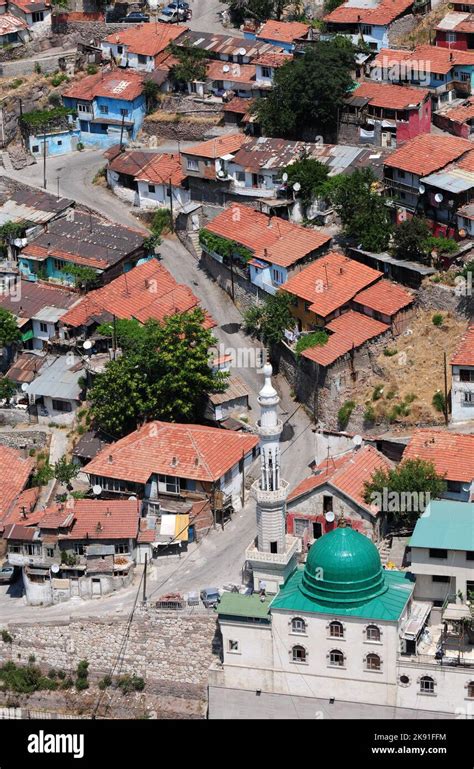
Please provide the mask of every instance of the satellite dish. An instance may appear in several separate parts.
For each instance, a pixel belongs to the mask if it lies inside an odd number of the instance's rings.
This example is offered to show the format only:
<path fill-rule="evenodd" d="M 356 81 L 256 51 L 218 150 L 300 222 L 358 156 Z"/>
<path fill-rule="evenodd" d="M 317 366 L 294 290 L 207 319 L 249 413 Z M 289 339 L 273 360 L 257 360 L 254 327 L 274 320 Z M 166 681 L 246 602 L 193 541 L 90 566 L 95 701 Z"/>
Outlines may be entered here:
<path fill-rule="evenodd" d="M 298 182 L 297 182 L 293 185 L 293 189 L 295 192 L 299 192 L 301 189 L 301 184 Z"/>
<path fill-rule="evenodd" d="M 94 485 L 92 489 L 93 493 L 95 496 L 99 496 L 100 495 L 102 491 L 102 487 L 101 486 L 97 484 L 98 485 Z"/>
<path fill-rule="evenodd" d="M 355 446 L 360 446 L 362 443 L 362 436 L 358 435 L 354 435 L 352 440 Z"/>
<path fill-rule="evenodd" d="M 137 499 L 137 497 L 133 495 L 132 494 L 129 498 L 128 496 L 128 501 L 136 501 Z"/>
<path fill-rule="evenodd" d="M 439 203 L 441 203 L 443 200 L 443 194 L 441 193 L 436 193 L 434 197 L 436 202 Z"/>
<path fill-rule="evenodd" d="M 420 194 L 424 194 L 426 190 L 425 186 L 422 184 L 420 184 L 419 187 L 419 192 Z"/>
<path fill-rule="evenodd" d="M 83 349 L 88 350 L 89 350 L 92 348 L 93 344 L 90 340 L 86 340 L 83 344 Z"/>
<path fill-rule="evenodd" d="M 51 569 L 51 571 L 55 574 L 57 574 L 60 570 L 60 568 L 58 564 L 52 564 Z"/>
<path fill-rule="evenodd" d="M 223 72 L 227 73 L 228 71 L 229 73 L 230 69 L 228 65 L 224 65 L 223 68 Z"/>
<path fill-rule="evenodd" d="M 25 382 L 21 384 L 21 389 L 24 393 L 25 392 L 28 390 L 29 385 Z"/>
<path fill-rule="evenodd" d="M 467 232 L 466 231 L 465 229 L 460 229 L 458 232 L 459 236 L 462 238 L 466 237 Z"/>
<path fill-rule="evenodd" d="M 283 182 L 287 182 L 288 180 L 288 175 L 285 171 L 282 176 L 282 180 Z"/>
<path fill-rule="evenodd" d="M 247 52 L 245 48 L 244 49 L 243 47 L 239 49 L 238 54 L 242 56 L 245 56 Z"/>
<path fill-rule="evenodd" d="M 329 523 L 335 522 L 334 521 L 335 519 L 335 515 L 333 511 L 329 511 L 324 514 L 325 520 Z"/>

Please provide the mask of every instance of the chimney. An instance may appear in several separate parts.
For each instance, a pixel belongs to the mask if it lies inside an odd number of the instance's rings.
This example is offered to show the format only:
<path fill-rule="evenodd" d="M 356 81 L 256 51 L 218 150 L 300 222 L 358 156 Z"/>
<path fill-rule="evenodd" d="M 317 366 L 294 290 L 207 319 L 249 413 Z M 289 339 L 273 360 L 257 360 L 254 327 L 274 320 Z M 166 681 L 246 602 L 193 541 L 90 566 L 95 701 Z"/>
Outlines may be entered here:
<path fill-rule="evenodd" d="M 452 61 L 453 61 L 453 54 L 451 51 L 449 55 L 449 60 Z"/>
<path fill-rule="evenodd" d="M 172 458 L 171 465 L 174 467 L 176 467 L 178 463 L 178 460 L 176 456 L 173 456 Z"/>
<path fill-rule="evenodd" d="M 113 456 L 111 455 L 109 455 L 108 460 L 109 463 L 113 463 Z"/>
<path fill-rule="evenodd" d="M 109 508 L 107 508 L 105 514 L 107 517 L 111 517 L 112 514 Z"/>

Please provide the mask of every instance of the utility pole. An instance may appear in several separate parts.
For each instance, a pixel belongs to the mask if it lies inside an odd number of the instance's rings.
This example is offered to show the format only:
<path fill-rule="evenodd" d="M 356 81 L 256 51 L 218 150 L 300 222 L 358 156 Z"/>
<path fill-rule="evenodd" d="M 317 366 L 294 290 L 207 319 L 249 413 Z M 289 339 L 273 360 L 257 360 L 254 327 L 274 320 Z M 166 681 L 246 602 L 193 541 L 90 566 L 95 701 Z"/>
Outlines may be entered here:
<path fill-rule="evenodd" d="M 170 205 L 171 227 L 172 232 L 174 232 L 174 228 L 173 209 L 173 198 L 172 181 L 170 176 L 169 183 L 169 189 Z"/>
<path fill-rule="evenodd" d="M 449 421 L 448 408 L 448 395 L 447 372 L 447 356 L 445 351 L 444 354 L 444 394 L 445 398 L 444 409 L 445 423 L 447 427 Z"/>
<path fill-rule="evenodd" d="M 44 133 L 43 134 L 43 186 L 45 190 L 47 188 L 46 167 L 46 126 L 44 126 L 43 129 Z"/>
<path fill-rule="evenodd" d="M 143 577 L 144 575 L 143 588 L 143 604 L 146 604 L 147 597 L 146 596 L 146 589 L 147 569 L 148 557 L 148 553 L 145 553 L 145 557 L 144 572 Z"/>
<path fill-rule="evenodd" d="M 235 302 L 234 293 L 234 280 L 233 259 L 233 254 L 231 251 L 230 258 L 230 263 L 231 283 L 231 297 L 233 302 Z"/>
<path fill-rule="evenodd" d="M 243 449 L 242 454 L 242 481 L 241 502 L 243 508 L 245 504 L 245 452 Z"/>
<path fill-rule="evenodd" d="M 61 199 L 60 198 L 59 185 L 60 177 L 58 174 L 57 179 L 57 200 Z"/>
<path fill-rule="evenodd" d="M 121 129 L 120 134 L 120 151 L 122 151 L 124 150 L 123 141 L 124 125 L 125 119 L 125 111 L 122 115 Z"/>

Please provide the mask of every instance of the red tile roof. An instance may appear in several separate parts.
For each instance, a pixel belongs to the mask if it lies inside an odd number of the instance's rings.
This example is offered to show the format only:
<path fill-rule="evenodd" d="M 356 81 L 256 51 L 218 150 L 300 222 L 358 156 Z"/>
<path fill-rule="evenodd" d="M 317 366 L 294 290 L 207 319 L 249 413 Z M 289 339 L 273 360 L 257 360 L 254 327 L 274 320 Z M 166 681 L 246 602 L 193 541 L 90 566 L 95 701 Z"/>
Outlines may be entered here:
<path fill-rule="evenodd" d="M 370 106 L 399 110 L 403 110 L 409 107 L 418 106 L 427 98 L 430 92 L 426 89 L 402 86 L 391 84 L 372 82 L 364 82 L 351 92 L 351 96 L 366 98 L 370 99 Z"/>
<path fill-rule="evenodd" d="M 85 473 L 111 478 L 121 479 L 142 484 L 146 483 L 153 474 L 162 474 L 208 482 L 216 481 L 220 478 L 258 444 L 258 437 L 244 433 L 230 432 L 222 429 L 191 424 L 180 424 L 155 421 L 144 425 L 138 430 L 105 448 L 89 463 L 83 469 Z"/>
<path fill-rule="evenodd" d="M 181 154 L 185 156 L 189 155 L 212 159 L 218 158 L 228 154 L 235 153 L 248 138 L 244 134 L 238 133 L 234 133 L 213 139 L 182 149 Z"/>
<path fill-rule="evenodd" d="M 386 279 L 382 279 L 373 285 L 357 294 L 354 298 L 354 302 L 389 316 L 394 315 L 403 308 L 414 302 L 414 296 L 410 291 L 398 284 L 390 281 Z"/>
<path fill-rule="evenodd" d="M 322 366 L 329 366 L 339 358 L 352 350 L 361 346 L 369 340 L 386 332 L 389 326 L 366 315 L 350 310 L 337 317 L 325 327 L 332 332 L 326 344 L 309 348 L 303 351 L 302 355 Z"/>
<path fill-rule="evenodd" d="M 349 258 L 338 252 L 331 252 L 313 262 L 283 284 L 282 289 L 310 303 L 309 310 L 324 318 L 347 303 L 360 291 L 373 283 L 382 276 L 381 272 Z"/>
<path fill-rule="evenodd" d="M 135 177 L 141 171 L 145 165 L 149 163 L 152 156 L 151 153 L 140 150 L 127 150 L 121 151 L 119 145 L 115 145 L 103 154 L 109 160 L 108 169 L 123 174 Z"/>
<path fill-rule="evenodd" d="M 460 157 L 466 152 L 472 148 L 472 143 L 466 139 L 451 136 L 430 134 L 420 134 L 389 155 L 384 162 L 386 166 L 400 169 L 419 176 L 424 176 L 434 172 Z"/>
<path fill-rule="evenodd" d="M 330 243 L 331 237 L 325 232 L 300 226 L 276 217 L 272 217 L 262 214 L 247 206 L 239 204 L 231 204 L 228 208 L 206 225 L 205 229 L 218 235 L 235 241 L 252 250 L 256 257 L 270 263 L 285 267 L 289 267 L 312 252 Z"/>
<path fill-rule="evenodd" d="M 237 96 L 232 98 L 230 102 L 223 104 L 222 109 L 223 112 L 233 112 L 239 114 L 243 114 L 247 113 L 255 100 L 251 99 L 242 98 Z"/>
<path fill-rule="evenodd" d="M 81 500 L 74 500 L 63 509 L 59 507 L 50 508 L 45 511 L 46 515 L 39 523 L 39 529 L 55 529 L 65 525 L 70 531 L 59 535 L 61 539 L 69 539 L 73 540 L 86 539 L 94 540 L 99 539 L 113 540 L 122 539 L 135 539 L 138 533 L 139 517 L 138 500 L 105 500 L 83 499 Z"/>
<path fill-rule="evenodd" d="M 13 14 L 2 14 L 0 17 L 0 35 L 6 35 L 14 33 L 28 28 L 26 22 L 19 18 Z"/>
<path fill-rule="evenodd" d="M 458 434 L 442 430 L 418 429 L 414 433 L 403 455 L 403 460 L 419 458 L 433 463 L 437 472 L 448 480 L 470 483 L 474 480 L 474 434 Z"/>
<path fill-rule="evenodd" d="M 153 184 L 170 184 L 176 187 L 180 186 L 186 177 L 182 170 L 180 154 L 157 153 L 153 155 L 147 164 L 136 175 L 135 179 L 139 181 L 146 181 Z"/>
<path fill-rule="evenodd" d="M 474 325 L 471 325 L 467 330 L 460 341 L 459 345 L 457 348 L 450 361 L 450 365 L 463 366 L 474 366 Z"/>
<path fill-rule="evenodd" d="M 293 489 L 288 498 L 289 502 L 306 495 L 326 484 L 343 493 L 373 515 L 376 515 L 378 511 L 375 505 L 369 505 L 363 500 L 364 482 L 370 480 L 376 469 L 391 469 L 391 463 L 372 446 L 364 446 L 364 447 L 324 461 L 315 467 L 314 474 L 300 483 Z"/>
<path fill-rule="evenodd" d="M 309 29 L 310 25 L 302 22 L 282 22 L 274 20 L 268 20 L 261 28 L 257 34 L 257 40 L 264 39 L 278 42 L 291 43 L 300 38 L 305 36 Z"/>
<path fill-rule="evenodd" d="M 460 106 L 454 107 L 450 109 L 439 111 L 442 115 L 451 121 L 462 123 L 466 122 L 474 118 L 474 97 L 470 97 Z"/>
<path fill-rule="evenodd" d="M 21 492 L 16 498 L 13 504 L 10 505 L 9 511 L 0 522 L 0 530 L 9 525 L 15 523 L 24 526 L 32 526 L 37 525 L 38 521 L 44 516 L 44 510 L 33 510 L 39 498 L 40 491 L 40 487 L 32 487 Z"/>
<path fill-rule="evenodd" d="M 289 61 L 293 59 L 293 55 L 289 53 L 281 52 L 266 52 L 258 56 L 253 60 L 253 64 L 263 66 L 274 68 L 278 68 Z"/>
<path fill-rule="evenodd" d="M 17 498 L 23 491 L 35 466 L 34 460 L 30 457 L 24 458 L 21 452 L 11 448 L 0 445 L 0 521 L 4 518 Z"/>
<path fill-rule="evenodd" d="M 51 3 L 44 0 L 9 0 L 9 4 L 14 5 L 22 10 L 26 14 L 49 9 L 51 8 Z"/>
<path fill-rule="evenodd" d="M 325 22 L 338 23 L 358 23 L 384 26 L 389 24 L 397 18 L 407 12 L 413 4 L 414 0 L 382 0 L 375 7 L 358 7 L 354 4 L 345 3 L 323 17 Z"/>
<path fill-rule="evenodd" d="M 121 319 L 135 318 L 144 324 L 148 319 L 162 320 L 170 315 L 186 312 L 199 306 L 199 301 L 189 287 L 177 283 L 172 275 L 154 258 L 123 274 L 101 288 L 90 292 L 61 318 L 61 323 L 75 327 L 83 326 L 91 318 L 107 313 Z M 205 327 L 209 328 L 215 326 L 213 319 L 206 313 Z"/>
<path fill-rule="evenodd" d="M 96 74 L 84 77 L 64 92 L 62 96 L 89 101 L 100 96 L 112 99 L 135 100 L 143 91 L 143 85 L 144 75 L 136 72 L 127 71 L 122 69 L 118 69 L 105 73 L 101 71 Z"/>
<path fill-rule="evenodd" d="M 254 82 L 256 77 L 256 66 L 253 64 L 236 64 L 218 60 L 209 62 L 207 66 L 207 78 L 216 81 L 228 81 L 242 84 Z"/>
<path fill-rule="evenodd" d="M 395 64 L 403 63 L 407 66 L 407 70 L 413 72 L 447 74 L 454 66 L 469 65 L 474 65 L 474 51 L 467 51 L 427 45 L 419 45 L 413 51 L 392 49 L 381 49 L 371 63 L 371 66 L 381 66 L 388 69 Z"/>
<path fill-rule="evenodd" d="M 182 35 L 188 30 L 188 26 L 155 22 L 132 27 L 119 32 L 114 32 L 106 37 L 105 41 L 113 45 L 119 44 L 127 46 L 128 50 L 133 53 L 150 56 L 155 56 L 166 48 L 170 42 L 176 39 Z"/>

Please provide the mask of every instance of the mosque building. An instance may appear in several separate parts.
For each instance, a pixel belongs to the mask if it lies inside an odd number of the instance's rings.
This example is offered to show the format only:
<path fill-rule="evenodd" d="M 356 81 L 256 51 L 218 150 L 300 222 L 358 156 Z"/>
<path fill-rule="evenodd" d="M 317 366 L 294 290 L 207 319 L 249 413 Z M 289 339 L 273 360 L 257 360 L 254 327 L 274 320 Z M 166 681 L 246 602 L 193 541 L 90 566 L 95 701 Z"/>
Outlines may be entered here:
<path fill-rule="evenodd" d="M 288 485 L 280 476 L 279 440 L 282 428 L 278 415 L 279 398 L 271 382 L 271 365 L 264 366 L 265 383 L 259 395 L 261 417 L 257 425 L 261 443 L 261 476 L 252 489 L 257 503 L 257 537 L 245 553 L 253 568 L 254 594 L 223 593 L 217 611 L 223 646 L 222 659 L 209 670 L 209 718 L 279 718 L 292 717 L 325 718 L 472 718 L 474 714 L 474 646 L 469 645 L 465 632 L 469 608 L 455 599 L 440 611 L 440 625 L 430 623 L 431 603 L 414 600 L 415 578 L 410 572 L 383 568 L 378 548 L 368 537 L 349 526 L 342 515 L 333 530 L 319 538 L 311 547 L 305 564 L 297 565 L 298 544 L 285 530 L 285 511 Z"/>

